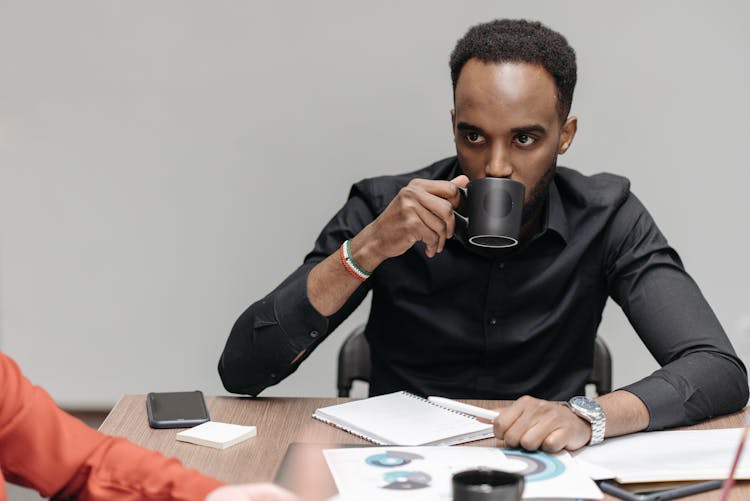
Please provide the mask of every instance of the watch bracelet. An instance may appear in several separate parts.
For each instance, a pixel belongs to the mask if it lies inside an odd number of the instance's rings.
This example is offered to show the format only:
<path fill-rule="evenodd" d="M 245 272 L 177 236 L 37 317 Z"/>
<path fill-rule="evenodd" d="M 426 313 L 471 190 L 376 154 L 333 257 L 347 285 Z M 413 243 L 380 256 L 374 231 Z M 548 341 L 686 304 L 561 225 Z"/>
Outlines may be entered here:
<path fill-rule="evenodd" d="M 590 445 L 595 445 L 603 441 L 604 438 L 606 422 L 604 418 L 590 421 L 591 429 L 591 438 L 589 442 Z"/>

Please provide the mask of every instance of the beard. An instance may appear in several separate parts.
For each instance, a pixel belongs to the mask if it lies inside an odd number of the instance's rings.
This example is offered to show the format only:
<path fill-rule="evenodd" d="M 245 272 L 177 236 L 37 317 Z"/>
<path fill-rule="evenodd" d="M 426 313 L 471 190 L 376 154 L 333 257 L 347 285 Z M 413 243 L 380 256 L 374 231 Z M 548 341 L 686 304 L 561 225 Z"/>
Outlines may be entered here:
<path fill-rule="evenodd" d="M 539 181 L 533 188 L 527 202 L 525 201 L 522 216 L 522 226 L 524 226 L 535 217 L 544 205 L 548 197 L 550 184 L 553 180 L 556 169 L 556 157 Z"/>

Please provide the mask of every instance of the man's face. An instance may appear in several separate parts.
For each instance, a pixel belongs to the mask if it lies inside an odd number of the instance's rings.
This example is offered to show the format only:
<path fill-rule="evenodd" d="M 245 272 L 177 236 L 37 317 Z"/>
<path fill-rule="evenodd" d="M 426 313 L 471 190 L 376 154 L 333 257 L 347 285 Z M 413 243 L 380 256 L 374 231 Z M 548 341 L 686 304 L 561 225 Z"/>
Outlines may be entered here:
<path fill-rule="evenodd" d="M 460 167 L 470 180 L 486 177 L 505 177 L 521 182 L 526 187 L 524 222 L 537 213 L 545 200 L 548 186 L 554 174 L 557 155 L 566 152 L 576 132 L 576 117 L 571 117 L 562 124 L 558 114 L 556 85 L 552 77 L 543 67 L 526 63 L 486 63 L 471 58 L 461 70 L 455 89 L 455 109 L 452 114 L 454 138 Z"/>

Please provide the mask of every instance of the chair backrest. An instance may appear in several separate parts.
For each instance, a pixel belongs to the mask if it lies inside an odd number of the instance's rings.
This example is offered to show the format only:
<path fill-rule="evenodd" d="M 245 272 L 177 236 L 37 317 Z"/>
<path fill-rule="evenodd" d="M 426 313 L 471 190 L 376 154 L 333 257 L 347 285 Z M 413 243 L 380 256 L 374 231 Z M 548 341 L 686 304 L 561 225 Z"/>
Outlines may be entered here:
<path fill-rule="evenodd" d="M 603 339 L 597 335 L 595 340 L 593 366 L 591 374 L 589 378 L 588 384 L 593 384 L 598 395 L 602 395 L 612 391 L 612 364 L 611 353 Z"/>
<path fill-rule="evenodd" d="M 338 357 L 338 369 L 337 384 L 339 397 L 348 397 L 354 380 L 370 382 L 371 364 L 369 343 L 364 335 L 365 324 L 361 324 L 352 331 L 341 346 Z M 612 364 L 610 351 L 603 340 L 597 336 L 595 342 L 593 369 L 587 384 L 594 384 L 598 396 L 612 391 Z"/>
<path fill-rule="evenodd" d="M 371 371 L 370 346 L 364 335 L 365 324 L 361 324 L 352 331 L 342 345 L 339 351 L 338 360 L 338 374 L 337 379 L 338 393 L 340 397 L 348 397 L 350 393 L 352 385 L 354 380 L 369 382 Z"/>

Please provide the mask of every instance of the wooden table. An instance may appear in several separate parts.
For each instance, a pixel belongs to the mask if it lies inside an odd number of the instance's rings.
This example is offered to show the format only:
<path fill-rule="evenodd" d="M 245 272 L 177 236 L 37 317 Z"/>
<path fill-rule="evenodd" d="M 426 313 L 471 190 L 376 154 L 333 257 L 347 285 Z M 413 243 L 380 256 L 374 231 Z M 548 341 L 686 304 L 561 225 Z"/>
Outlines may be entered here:
<path fill-rule="evenodd" d="M 218 450 L 175 441 L 175 432 L 180 430 L 156 430 L 149 427 L 146 415 L 144 395 L 127 395 L 122 397 L 110 413 L 100 428 L 105 433 L 124 437 L 138 444 L 178 458 L 186 465 L 229 483 L 272 481 L 289 444 L 294 442 L 328 444 L 370 444 L 364 440 L 311 418 L 312 413 L 316 408 L 348 401 L 343 398 L 271 398 L 207 397 L 206 400 L 212 419 L 216 421 L 257 426 L 257 437 L 225 450 Z M 687 429 L 729 428 L 742 426 L 744 414 L 750 413 L 750 408 L 740 412 L 707 421 Z M 750 480 L 737 483 L 730 499 L 736 501 L 750 499 Z M 466 400 L 466 402 L 486 408 L 500 407 L 506 404 L 495 401 Z M 692 501 L 719 499 L 719 490 L 686 498 Z M 494 438 L 465 444 L 469 446 L 497 446 Z"/>

